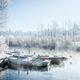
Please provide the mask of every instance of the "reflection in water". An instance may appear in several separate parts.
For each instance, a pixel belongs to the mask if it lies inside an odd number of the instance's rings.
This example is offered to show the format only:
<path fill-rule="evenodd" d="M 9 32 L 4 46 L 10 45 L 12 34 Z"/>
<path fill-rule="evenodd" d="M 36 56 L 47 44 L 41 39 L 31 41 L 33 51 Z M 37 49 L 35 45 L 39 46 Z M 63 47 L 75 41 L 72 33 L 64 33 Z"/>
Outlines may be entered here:
<path fill-rule="evenodd" d="M 41 71 L 41 72 L 50 70 L 51 68 L 51 66 L 47 66 L 49 67 L 30 67 L 26 68 L 22 69 L 24 68 L 19 69 L 21 68 L 17 69 L 13 68 L 8 68 L 14 70 L 18 70 L 18 72 L 21 71 L 27 71 L 27 74 L 29 74 L 29 71 Z"/>
<path fill-rule="evenodd" d="M 0 74 L 2 75 L 0 75 L 0 80 L 28 80 L 29 79 L 29 80 L 39 80 L 39 79 L 41 80 L 46 80 L 44 79 L 45 78 L 45 75 L 49 76 L 47 78 L 51 75 L 47 73 L 51 70 L 51 68 L 53 68 L 53 67 L 62 67 L 63 66 L 63 64 L 60 64 L 60 65 L 54 65 L 54 66 L 52 65 L 47 67 L 32 67 L 32 68 L 30 68 L 28 67 L 22 70 L 20 68 L 18 70 L 13 69 L 12 67 L 11 69 L 6 69 L 5 71 L 2 71 Z M 42 79 L 40 79 L 40 76 L 42 76 Z M 50 78 L 48 79 L 47 80 L 50 80 Z M 43 74 L 45 74 L 43 75 Z M 28 76 L 28 75 L 30 75 Z M 62 66 L 61 65 L 62 65 Z"/>
<path fill-rule="evenodd" d="M 52 65 L 44 66 L 28 66 L 30 65 L 24 66 L 20 65 L 13 67 L 9 66 L 9 69 L 18 70 L 18 71 L 22 70 L 23 71 L 27 71 L 27 74 L 29 74 L 29 71 L 41 71 L 39 72 L 49 71 L 51 68 L 56 67 L 64 67 L 64 62 L 60 62 L 62 63 Z"/>

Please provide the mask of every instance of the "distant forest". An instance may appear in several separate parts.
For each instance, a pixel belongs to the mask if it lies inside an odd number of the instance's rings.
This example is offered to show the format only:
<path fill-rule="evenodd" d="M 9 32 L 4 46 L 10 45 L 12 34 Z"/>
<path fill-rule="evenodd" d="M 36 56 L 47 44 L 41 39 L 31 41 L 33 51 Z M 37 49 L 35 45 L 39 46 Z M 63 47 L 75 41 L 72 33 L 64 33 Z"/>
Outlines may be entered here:
<path fill-rule="evenodd" d="M 52 37 L 59 36 L 57 37 L 62 36 L 79 36 L 80 34 L 80 25 L 76 23 L 70 24 L 66 24 L 66 26 L 62 26 L 62 27 L 61 29 L 57 23 L 56 24 L 49 26 L 45 28 L 43 27 L 45 26 L 41 26 L 41 28 L 40 28 L 34 32 L 33 30 L 33 32 L 29 31 L 30 32 L 26 31 L 28 32 L 18 31 L 14 31 L 10 30 L 4 31 L 6 30 L 1 31 L 0 29 L 0 35 L 9 36 L 9 35 L 16 36 L 20 36 L 18 35 L 23 36 L 40 36 L 38 37 L 43 36 L 51 36 Z"/>

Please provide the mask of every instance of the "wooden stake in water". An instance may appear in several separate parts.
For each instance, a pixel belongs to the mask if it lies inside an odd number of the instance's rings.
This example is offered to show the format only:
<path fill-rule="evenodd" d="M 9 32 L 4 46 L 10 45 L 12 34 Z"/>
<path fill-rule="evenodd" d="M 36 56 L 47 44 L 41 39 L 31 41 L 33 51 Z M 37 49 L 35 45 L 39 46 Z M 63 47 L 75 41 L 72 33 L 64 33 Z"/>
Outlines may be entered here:
<path fill-rule="evenodd" d="M 27 76 L 29 73 L 29 56 L 27 59 Z"/>

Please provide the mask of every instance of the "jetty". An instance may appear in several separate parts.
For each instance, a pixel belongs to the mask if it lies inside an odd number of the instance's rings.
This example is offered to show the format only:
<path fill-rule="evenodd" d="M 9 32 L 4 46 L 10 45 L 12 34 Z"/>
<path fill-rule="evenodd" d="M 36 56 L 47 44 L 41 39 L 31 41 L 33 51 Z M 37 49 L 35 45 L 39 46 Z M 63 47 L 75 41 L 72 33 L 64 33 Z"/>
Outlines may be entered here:
<path fill-rule="evenodd" d="M 8 46 L 5 41 L 5 38 L 2 36 L 0 36 L 0 71 L 2 71 L 6 68 L 8 67 L 7 63 L 9 55 L 6 54 L 6 53 L 8 50 Z"/>
<path fill-rule="evenodd" d="M 45 60 L 50 60 L 50 63 L 53 64 L 59 64 L 64 61 L 68 59 L 69 58 L 67 58 L 63 56 L 59 56 L 47 55 L 39 55 L 39 58 Z"/>

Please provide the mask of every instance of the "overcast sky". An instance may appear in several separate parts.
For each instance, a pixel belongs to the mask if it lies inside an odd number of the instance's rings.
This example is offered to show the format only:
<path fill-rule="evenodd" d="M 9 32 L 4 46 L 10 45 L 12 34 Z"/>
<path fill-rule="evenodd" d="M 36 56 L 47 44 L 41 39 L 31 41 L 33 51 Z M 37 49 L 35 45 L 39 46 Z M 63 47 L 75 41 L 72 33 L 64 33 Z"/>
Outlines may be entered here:
<path fill-rule="evenodd" d="M 43 24 L 46 28 L 46 25 L 51 24 L 54 22 L 52 21 L 57 21 L 61 23 L 69 20 L 75 22 L 80 22 L 80 0 L 11 0 L 10 4 L 9 5 L 9 14 L 10 14 L 8 23 L 9 29 L 10 27 L 12 31 L 12 29 L 15 30 L 19 30 L 26 31 L 35 30 L 36 28 L 39 29 L 41 24 Z"/>

